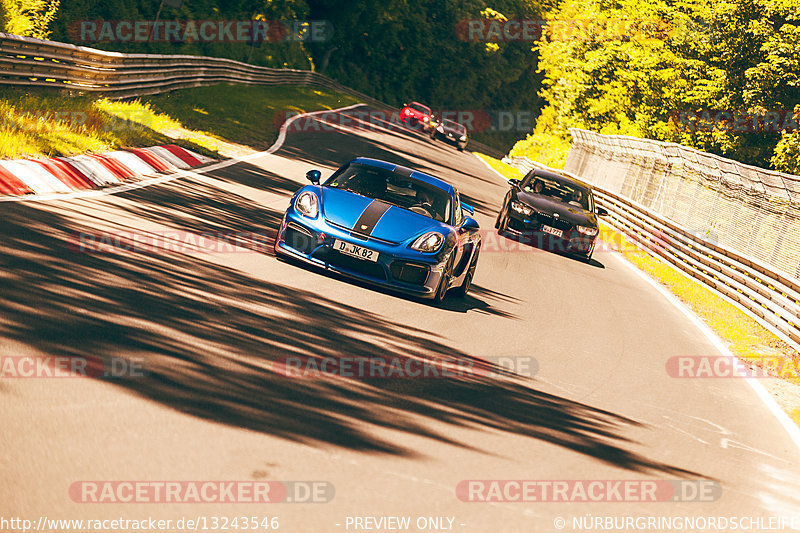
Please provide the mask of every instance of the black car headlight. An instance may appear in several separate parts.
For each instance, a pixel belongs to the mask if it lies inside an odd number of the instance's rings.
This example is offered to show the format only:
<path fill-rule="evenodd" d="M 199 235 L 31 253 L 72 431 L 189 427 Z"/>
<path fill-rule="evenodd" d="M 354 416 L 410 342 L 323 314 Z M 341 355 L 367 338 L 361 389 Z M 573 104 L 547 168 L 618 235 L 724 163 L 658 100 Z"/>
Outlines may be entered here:
<path fill-rule="evenodd" d="M 598 228 L 577 225 L 576 228 L 578 232 L 587 236 L 593 236 L 597 235 L 598 231 Z"/>
<path fill-rule="evenodd" d="M 301 214 L 310 218 L 316 218 L 319 212 L 319 203 L 316 195 L 308 190 L 299 195 L 295 202 L 295 207 L 297 211 L 301 213 Z"/>
<path fill-rule="evenodd" d="M 515 211 L 526 216 L 533 214 L 534 210 L 528 206 L 519 202 L 512 201 L 510 204 L 511 208 Z"/>
<path fill-rule="evenodd" d="M 432 253 L 438 251 L 441 247 L 445 240 L 444 236 L 440 233 L 436 232 L 429 232 L 420 236 L 412 243 L 411 248 L 424 253 Z"/>

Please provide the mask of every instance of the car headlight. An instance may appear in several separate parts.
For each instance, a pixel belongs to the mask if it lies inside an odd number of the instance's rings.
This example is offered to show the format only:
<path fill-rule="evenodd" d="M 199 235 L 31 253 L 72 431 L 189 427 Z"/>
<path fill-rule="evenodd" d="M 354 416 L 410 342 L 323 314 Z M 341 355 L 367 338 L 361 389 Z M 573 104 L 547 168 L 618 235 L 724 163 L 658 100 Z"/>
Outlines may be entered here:
<path fill-rule="evenodd" d="M 441 125 L 437 127 L 437 131 L 440 133 L 444 133 L 444 129 Z"/>
<path fill-rule="evenodd" d="M 533 209 L 519 202 L 511 202 L 511 208 L 517 212 L 527 216 L 530 216 L 534 211 Z"/>
<path fill-rule="evenodd" d="M 301 214 L 310 218 L 316 218 L 319 211 L 318 200 L 316 195 L 308 190 L 299 195 L 295 202 L 295 207 Z"/>
<path fill-rule="evenodd" d="M 429 232 L 417 238 L 411 246 L 411 248 L 417 251 L 428 253 L 437 252 L 444 242 L 445 238 L 441 233 L 435 232 Z"/>
<path fill-rule="evenodd" d="M 461 141 L 465 141 L 467 140 L 467 136 L 466 135 L 462 135 L 460 138 Z"/>
<path fill-rule="evenodd" d="M 593 236 L 597 235 L 598 231 L 598 229 L 597 228 L 581 226 L 579 225 L 575 227 L 579 232 L 588 236 Z"/>
<path fill-rule="evenodd" d="M 429 122 L 430 119 L 428 118 L 430 117 L 424 116 L 423 119 L 424 122 Z"/>

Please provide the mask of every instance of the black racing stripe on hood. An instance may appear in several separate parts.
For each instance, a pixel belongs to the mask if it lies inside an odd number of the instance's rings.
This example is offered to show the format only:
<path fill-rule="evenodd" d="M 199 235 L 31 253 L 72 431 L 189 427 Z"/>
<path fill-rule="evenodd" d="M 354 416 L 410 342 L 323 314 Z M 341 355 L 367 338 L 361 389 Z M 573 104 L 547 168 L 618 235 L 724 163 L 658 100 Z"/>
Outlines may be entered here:
<path fill-rule="evenodd" d="M 359 218 L 351 232 L 351 236 L 364 239 L 369 237 L 381 218 L 393 205 L 375 199 L 364 211 Z"/>

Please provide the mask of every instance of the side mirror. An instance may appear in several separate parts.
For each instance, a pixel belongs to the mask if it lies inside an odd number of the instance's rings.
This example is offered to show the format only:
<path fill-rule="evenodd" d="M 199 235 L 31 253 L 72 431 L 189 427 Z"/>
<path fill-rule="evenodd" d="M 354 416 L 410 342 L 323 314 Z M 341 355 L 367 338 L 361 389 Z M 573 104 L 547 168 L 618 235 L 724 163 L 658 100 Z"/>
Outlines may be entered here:
<path fill-rule="evenodd" d="M 474 215 L 474 208 L 470 205 L 463 202 L 461 203 L 462 211 L 467 213 L 471 216 Z"/>
<path fill-rule="evenodd" d="M 470 217 L 466 217 L 461 226 L 462 231 L 475 231 L 479 230 L 479 224 L 474 218 Z"/>
<path fill-rule="evenodd" d="M 512 179 L 508 179 L 508 182 L 512 188 L 519 188 L 521 181 L 520 179 L 516 178 L 510 178 Z"/>
<path fill-rule="evenodd" d="M 308 172 L 307 172 L 306 176 L 308 180 L 312 182 L 314 184 L 319 184 L 321 179 L 321 171 L 317 170 L 312 170 Z"/>
<path fill-rule="evenodd" d="M 608 216 L 609 213 L 608 212 L 605 208 L 601 207 L 597 207 L 596 212 L 597 215 L 602 217 L 603 216 Z"/>

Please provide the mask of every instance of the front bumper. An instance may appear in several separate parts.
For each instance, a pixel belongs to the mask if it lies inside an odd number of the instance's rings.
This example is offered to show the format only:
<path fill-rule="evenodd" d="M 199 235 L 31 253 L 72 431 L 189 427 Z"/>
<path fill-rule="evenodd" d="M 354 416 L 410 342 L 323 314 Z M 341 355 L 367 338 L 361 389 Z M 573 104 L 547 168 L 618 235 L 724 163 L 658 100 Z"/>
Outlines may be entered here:
<path fill-rule="evenodd" d="M 459 148 L 466 148 L 468 141 L 462 141 L 458 138 L 449 136 L 450 135 L 440 133 L 437 130 L 434 134 L 435 138 L 441 140 Z"/>
<path fill-rule="evenodd" d="M 299 214 L 291 206 L 280 225 L 275 245 L 275 252 L 342 275 L 408 294 L 424 298 L 434 298 L 446 261 L 438 254 L 423 254 L 410 249 L 404 244 L 393 244 L 371 238 L 365 240 L 350 235 L 350 231 L 327 223 L 321 214 L 317 219 L 310 219 Z M 346 241 L 378 252 L 378 260 L 373 262 L 355 258 L 336 251 L 333 247 L 334 240 Z"/>
<path fill-rule="evenodd" d="M 433 129 L 433 125 L 430 121 L 426 122 L 423 120 L 417 118 L 412 115 L 406 116 L 400 116 L 401 122 L 411 129 L 422 131 L 426 133 L 430 133 Z"/>
<path fill-rule="evenodd" d="M 585 255 L 590 254 L 594 247 L 596 236 L 588 236 L 579 232 L 570 223 L 569 228 L 565 226 L 560 228 L 563 232 L 563 236 L 559 237 L 542 231 L 542 227 L 545 223 L 537 218 L 535 213 L 529 216 L 519 213 L 509 207 L 507 211 L 508 221 L 507 230 L 529 241 L 527 243 L 548 251 Z"/>

